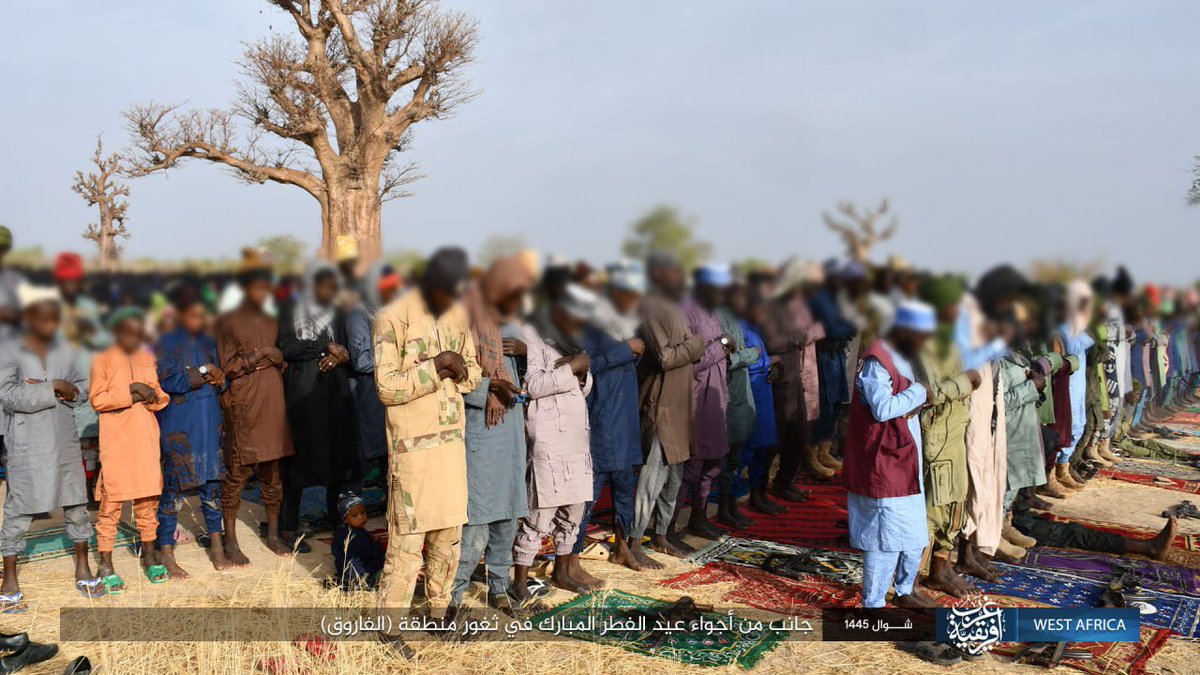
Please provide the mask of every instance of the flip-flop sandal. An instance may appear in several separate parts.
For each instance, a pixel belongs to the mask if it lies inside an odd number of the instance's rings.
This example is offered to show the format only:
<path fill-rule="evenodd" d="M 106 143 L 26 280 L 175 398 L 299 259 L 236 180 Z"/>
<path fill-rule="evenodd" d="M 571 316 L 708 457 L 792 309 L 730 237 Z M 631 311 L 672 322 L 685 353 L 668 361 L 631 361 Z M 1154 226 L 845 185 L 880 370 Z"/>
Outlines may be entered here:
<path fill-rule="evenodd" d="M 547 582 L 541 579 L 533 578 L 527 579 L 527 589 L 531 597 L 540 599 L 550 594 L 553 589 Z"/>
<path fill-rule="evenodd" d="M 77 590 L 85 597 L 89 599 L 93 599 L 103 597 L 107 592 L 103 585 L 103 581 L 99 578 L 95 578 L 88 580 L 77 580 L 75 584 Z"/>
<path fill-rule="evenodd" d="M 170 580 L 169 572 L 165 565 L 152 565 L 146 568 L 144 572 L 148 580 L 153 584 L 160 584 L 165 583 Z"/>
<path fill-rule="evenodd" d="M 114 573 L 103 577 L 101 580 L 104 585 L 108 595 L 119 595 L 125 592 L 125 584 L 122 578 L 118 575 Z"/>
<path fill-rule="evenodd" d="M 0 594 L 0 614 L 4 614 L 8 615 L 15 614 L 23 614 L 28 610 L 28 606 L 23 600 L 23 592 L 19 591 L 15 593 Z"/>

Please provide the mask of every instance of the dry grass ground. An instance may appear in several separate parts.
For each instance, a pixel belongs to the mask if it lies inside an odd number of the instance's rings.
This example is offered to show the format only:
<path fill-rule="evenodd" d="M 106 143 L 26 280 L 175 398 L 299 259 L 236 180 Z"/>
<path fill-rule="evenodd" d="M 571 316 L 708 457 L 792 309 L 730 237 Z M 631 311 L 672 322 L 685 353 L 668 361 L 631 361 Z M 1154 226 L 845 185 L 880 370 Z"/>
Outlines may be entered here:
<path fill-rule="evenodd" d="M 109 674 L 216 673 L 249 673 L 261 657 L 284 656 L 313 673 L 562 673 L 597 675 L 644 675 L 648 670 L 657 673 L 696 672 L 697 668 L 637 655 L 616 648 L 575 641 L 451 644 L 426 641 L 415 646 L 419 655 L 413 663 L 402 662 L 372 642 L 341 642 L 333 663 L 319 663 L 291 645 L 282 633 L 278 642 L 194 642 L 64 643 L 59 658 L 24 673 L 60 673 L 70 657 L 85 653 Z M 90 602 L 94 607 L 289 607 L 344 608 L 373 607 L 373 595 L 325 590 L 321 584 L 329 558 L 325 545 L 314 541 L 314 553 L 283 559 L 270 554 L 251 530 L 262 511 L 255 505 L 245 505 L 239 532 L 253 567 L 221 573 L 212 569 L 205 550 L 193 543 L 180 545 L 177 557 L 193 578 L 154 586 L 137 573 L 137 560 L 120 550 L 115 559 L 130 589 L 125 594 Z M 938 670 L 885 644 L 789 642 L 772 652 L 754 669 L 754 673 L 922 673 Z M 24 615 L 0 617 L 0 632 L 28 631 L 37 641 L 59 641 L 59 608 L 90 605 L 70 584 L 72 566 L 69 557 L 27 565 L 22 570 L 22 583 L 30 608 Z M 1187 495 L 1151 487 L 1098 480 L 1096 485 L 1067 501 L 1060 510 L 1064 513 L 1146 527 L 1160 527 L 1159 511 Z M 680 594 L 657 583 L 692 567 L 673 560 L 663 572 L 638 574 L 602 561 L 588 561 L 587 568 L 614 588 L 670 600 Z M 1149 663 L 1148 673 L 1194 673 L 1200 658 L 1200 644 L 1175 639 Z M 954 672 L 968 674 L 1034 672 L 1041 669 L 1010 664 L 990 656 L 984 661 L 956 666 Z M 691 593 L 698 601 L 718 604 L 728 585 L 716 585 Z M 199 522 L 191 507 L 181 517 L 181 526 L 196 531 Z M 568 599 L 567 594 L 555 590 L 551 603 Z M 473 587 L 469 601 L 478 604 L 480 588 Z"/>

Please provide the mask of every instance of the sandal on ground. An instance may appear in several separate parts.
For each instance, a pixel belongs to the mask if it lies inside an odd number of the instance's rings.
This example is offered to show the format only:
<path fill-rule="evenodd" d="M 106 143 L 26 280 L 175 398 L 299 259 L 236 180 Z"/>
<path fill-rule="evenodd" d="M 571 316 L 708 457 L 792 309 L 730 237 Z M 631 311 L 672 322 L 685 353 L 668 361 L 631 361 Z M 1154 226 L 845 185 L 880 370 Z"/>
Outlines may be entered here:
<path fill-rule="evenodd" d="M 75 585 L 76 589 L 85 597 L 89 599 L 93 599 L 101 597 L 107 594 L 103 582 L 100 578 L 94 578 L 89 580 L 76 580 Z"/>
<path fill-rule="evenodd" d="M 158 564 L 156 565 L 151 565 L 144 570 L 146 578 L 153 584 L 159 584 L 166 583 L 170 578 L 169 572 L 165 565 Z"/>
<path fill-rule="evenodd" d="M 64 671 L 62 675 L 90 675 L 93 671 L 93 667 L 88 656 L 78 656 L 70 662 Z"/>
<path fill-rule="evenodd" d="M 900 642 L 896 643 L 897 648 L 913 655 L 922 660 L 936 665 L 947 666 L 954 665 L 962 661 L 962 656 L 949 645 L 933 642 L 921 641 L 919 642 Z"/>
<path fill-rule="evenodd" d="M 112 595 L 119 595 L 125 592 L 125 585 L 123 580 L 118 574 L 114 573 L 101 578 L 101 580 L 105 587 L 107 594 Z"/>
<path fill-rule="evenodd" d="M 27 611 L 28 608 L 23 599 L 23 592 L 19 591 L 12 593 L 0 594 L 0 614 L 21 614 Z"/>
<path fill-rule="evenodd" d="M 1092 652 L 1085 649 L 1067 649 L 1068 642 L 1054 642 L 1030 643 L 1011 658 L 1014 663 L 1026 663 L 1048 667 L 1058 666 L 1064 660 L 1071 660 L 1082 661 L 1094 659 Z"/>

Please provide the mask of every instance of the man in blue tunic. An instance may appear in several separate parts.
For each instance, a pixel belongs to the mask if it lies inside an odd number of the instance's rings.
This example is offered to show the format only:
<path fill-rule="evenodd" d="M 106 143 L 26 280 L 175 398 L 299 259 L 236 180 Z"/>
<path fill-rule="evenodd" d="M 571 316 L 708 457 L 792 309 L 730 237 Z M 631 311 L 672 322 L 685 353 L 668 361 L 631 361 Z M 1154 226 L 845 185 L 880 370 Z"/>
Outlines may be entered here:
<path fill-rule="evenodd" d="M 922 444 L 919 414 L 926 402 L 927 390 L 916 381 L 912 364 L 936 326 L 935 312 L 928 304 L 907 299 L 898 305 L 892 327 L 885 338 L 876 340 L 863 353 L 852 399 L 847 435 L 843 479 L 848 490 L 849 532 L 851 546 L 864 551 L 863 606 L 869 608 L 885 607 L 888 588 L 895 585 L 894 605 L 906 607 L 932 607 L 936 604 L 915 586 L 928 538 L 922 468 Z"/>

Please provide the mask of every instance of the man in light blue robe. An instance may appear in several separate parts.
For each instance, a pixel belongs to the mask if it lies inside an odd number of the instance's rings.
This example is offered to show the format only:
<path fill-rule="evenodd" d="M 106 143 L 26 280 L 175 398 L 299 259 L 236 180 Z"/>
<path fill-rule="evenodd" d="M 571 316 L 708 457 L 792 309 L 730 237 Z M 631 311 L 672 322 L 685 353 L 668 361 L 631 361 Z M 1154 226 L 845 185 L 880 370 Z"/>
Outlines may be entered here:
<path fill-rule="evenodd" d="M 1072 419 L 1072 440 L 1070 446 L 1061 448 L 1057 460 L 1057 464 L 1068 464 L 1080 440 L 1087 421 L 1086 404 L 1087 374 L 1087 351 L 1096 343 L 1087 330 L 1091 315 L 1092 292 L 1089 285 L 1080 280 L 1069 284 L 1067 291 L 1067 320 L 1060 325 L 1060 335 L 1065 353 L 1069 356 L 1077 356 L 1080 363 L 1079 368 L 1071 373 L 1069 383 Z"/>
<path fill-rule="evenodd" d="M 858 396 L 866 403 L 875 419 L 880 422 L 906 416 L 907 426 L 916 444 L 920 492 L 902 497 L 872 498 L 850 492 L 848 498 L 850 544 L 864 553 L 863 606 L 867 608 L 885 607 L 887 590 L 894 584 L 897 598 L 903 596 L 918 600 L 914 590 L 924 551 L 929 542 L 920 449 L 922 445 L 920 418 L 916 414 L 926 402 L 927 394 L 925 387 L 918 383 L 911 364 L 889 338 L 882 341 L 900 375 L 913 383 L 903 391 L 893 395 L 893 382 L 886 368 L 874 357 L 865 359 L 855 382 Z M 906 301 L 897 309 L 893 328 L 908 329 L 927 336 L 934 330 L 936 319 L 932 308 L 924 303 Z"/>

